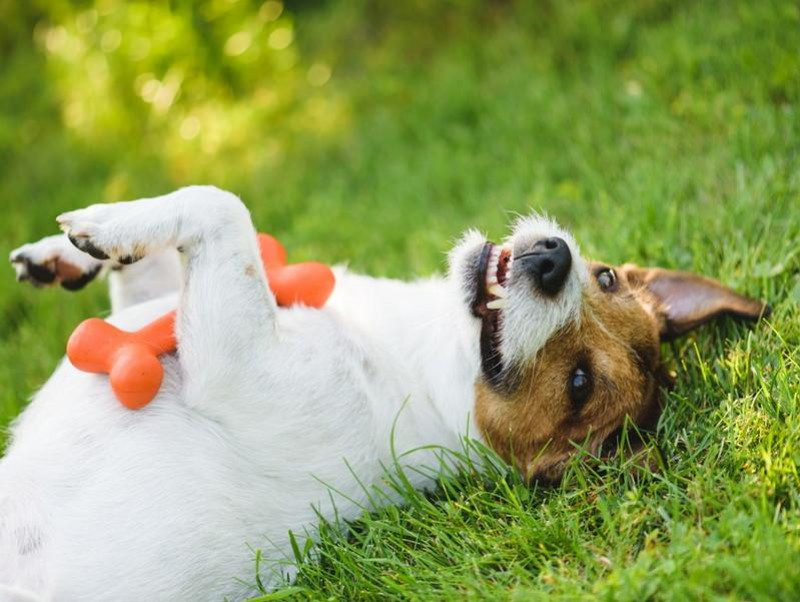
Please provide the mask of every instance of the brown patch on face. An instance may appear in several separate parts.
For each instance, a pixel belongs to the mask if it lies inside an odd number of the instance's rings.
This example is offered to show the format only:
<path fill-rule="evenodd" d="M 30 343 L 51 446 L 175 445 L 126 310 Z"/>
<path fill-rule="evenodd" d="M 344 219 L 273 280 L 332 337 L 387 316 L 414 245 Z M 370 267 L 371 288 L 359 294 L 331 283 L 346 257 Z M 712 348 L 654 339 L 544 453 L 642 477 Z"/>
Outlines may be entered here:
<path fill-rule="evenodd" d="M 476 386 L 476 419 L 480 430 L 495 450 L 507 461 L 514 463 L 527 478 L 557 479 L 574 449 L 574 443 L 582 444 L 587 442 L 590 450 L 597 452 L 605 438 L 623 425 L 626 416 L 643 428 L 654 428 L 660 413 L 658 373 L 660 366 L 658 320 L 648 308 L 648 300 L 642 292 L 621 281 L 612 291 L 603 291 L 592 276 L 585 288 L 580 321 L 568 325 L 555 334 L 541 350 L 524 365 L 517 366 L 517 384 L 510 393 L 481 381 Z M 584 395 L 573 384 L 578 368 L 589 380 L 589 393 Z M 602 266 L 590 265 L 589 270 L 593 275 Z"/>

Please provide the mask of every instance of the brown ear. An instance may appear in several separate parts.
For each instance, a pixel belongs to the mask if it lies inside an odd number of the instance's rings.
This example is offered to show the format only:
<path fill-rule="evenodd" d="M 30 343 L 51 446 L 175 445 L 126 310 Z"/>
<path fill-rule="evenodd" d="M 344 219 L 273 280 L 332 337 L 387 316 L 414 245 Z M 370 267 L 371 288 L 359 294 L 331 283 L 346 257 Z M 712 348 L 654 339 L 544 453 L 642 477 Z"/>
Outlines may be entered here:
<path fill-rule="evenodd" d="M 660 322 L 660 334 L 662 340 L 671 340 L 717 317 L 728 314 L 741 319 L 754 320 L 768 316 L 770 312 L 769 306 L 759 301 L 740 295 L 712 279 L 685 272 L 675 271 L 658 268 L 640 268 L 634 265 L 626 264 L 620 270 L 632 286 L 645 288 L 653 299 Z"/>

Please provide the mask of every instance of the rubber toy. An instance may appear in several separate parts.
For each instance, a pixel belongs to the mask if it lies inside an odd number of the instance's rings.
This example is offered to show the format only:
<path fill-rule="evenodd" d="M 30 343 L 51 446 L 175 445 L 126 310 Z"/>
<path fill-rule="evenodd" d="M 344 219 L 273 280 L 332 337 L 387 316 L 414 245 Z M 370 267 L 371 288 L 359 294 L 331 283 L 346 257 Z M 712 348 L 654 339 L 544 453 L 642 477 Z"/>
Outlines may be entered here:
<path fill-rule="evenodd" d="M 76 368 L 82 371 L 108 374 L 112 389 L 119 401 L 126 407 L 134 410 L 143 408 L 156 396 L 163 379 L 163 368 L 158 358 L 161 354 L 173 352 L 178 348 L 174 332 L 176 312 L 173 311 L 135 332 L 123 331 L 98 318 L 91 318 L 81 323 L 70 336 L 67 346 L 67 357 Z M 280 306 L 288 306 L 299 303 L 310 307 L 321 308 L 334 290 L 335 278 L 329 266 L 316 262 L 310 262 L 288 265 L 286 251 L 274 237 L 259 233 L 258 240 L 262 260 L 271 290 Z"/>
<path fill-rule="evenodd" d="M 262 260 L 268 280 L 270 288 L 275 296 L 278 305 L 285 307 L 300 303 L 309 307 L 320 308 L 324 305 L 332 292 L 335 284 L 335 279 L 332 271 L 327 265 L 317 262 L 306 262 L 297 264 L 287 265 L 287 255 L 285 249 L 278 240 L 268 234 L 258 234 L 258 241 Z"/>

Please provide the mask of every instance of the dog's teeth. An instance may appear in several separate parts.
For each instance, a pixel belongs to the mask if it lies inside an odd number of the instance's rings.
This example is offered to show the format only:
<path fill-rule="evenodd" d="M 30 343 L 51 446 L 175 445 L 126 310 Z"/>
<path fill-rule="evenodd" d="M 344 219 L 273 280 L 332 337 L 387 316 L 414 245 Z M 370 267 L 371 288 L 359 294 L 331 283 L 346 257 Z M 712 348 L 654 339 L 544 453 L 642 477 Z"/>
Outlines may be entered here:
<path fill-rule="evenodd" d="M 491 301 L 487 303 L 486 307 L 491 310 L 497 310 L 505 308 L 506 304 L 506 299 L 502 298 L 498 298 Z"/>
<path fill-rule="evenodd" d="M 507 292 L 505 288 L 496 282 L 488 287 L 488 292 L 495 296 L 503 299 L 507 297 Z"/>
<path fill-rule="evenodd" d="M 513 254 L 513 249 L 509 246 L 507 246 L 503 248 L 503 252 L 505 252 L 507 261 L 507 270 L 510 270 L 511 266 L 513 263 L 514 259 Z"/>

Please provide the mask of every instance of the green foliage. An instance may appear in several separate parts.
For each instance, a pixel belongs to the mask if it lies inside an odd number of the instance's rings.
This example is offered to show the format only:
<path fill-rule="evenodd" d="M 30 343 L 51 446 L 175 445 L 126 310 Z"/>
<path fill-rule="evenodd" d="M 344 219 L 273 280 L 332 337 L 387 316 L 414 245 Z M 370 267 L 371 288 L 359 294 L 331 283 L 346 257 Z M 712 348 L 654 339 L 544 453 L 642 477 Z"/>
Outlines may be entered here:
<path fill-rule="evenodd" d="M 0 0 L 0 49 L 4 54 L 0 93 L 0 254 L 54 231 L 53 216 L 76 206 L 156 194 L 184 184 L 210 182 L 234 190 L 249 203 L 259 228 L 279 234 L 296 257 L 343 261 L 371 274 L 407 277 L 440 271 L 449 240 L 471 225 L 500 237 L 513 213 L 544 209 L 574 231 L 589 256 L 696 270 L 774 304 L 771 321 L 749 329 L 727 320 L 663 351 L 680 376 L 659 428 L 658 442 L 668 463 L 661 473 L 633 478 L 623 458 L 599 467 L 576 462 L 562 488 L 529 490 L 500 466 L 484 479 L 472 471 L 450 477 L 432 497 L 401 491 L 408 505 L 363 515 L 348 538 L 324 528 L 316 552 L 296 549 L 305 560 L 296 586 L 263 599 L 542 599 L 794 599 L 800 588 L 798 361 L 800 282 L 800 170 L 800 102 L 799 8 L 792 1 L 539 1 L 450 2 L 331 1 L 283 5 L 239 0 L 132 2 L 109 0 L 13 2 Z M 8 424 L 57 363 L 69 332 L 83 317 L 104 312 L 108 302 L 98 284 L 68 299 L 64 291 L 36 291 L 14 284 L 10 268 L 0 286 L 0 423 Z"/>

